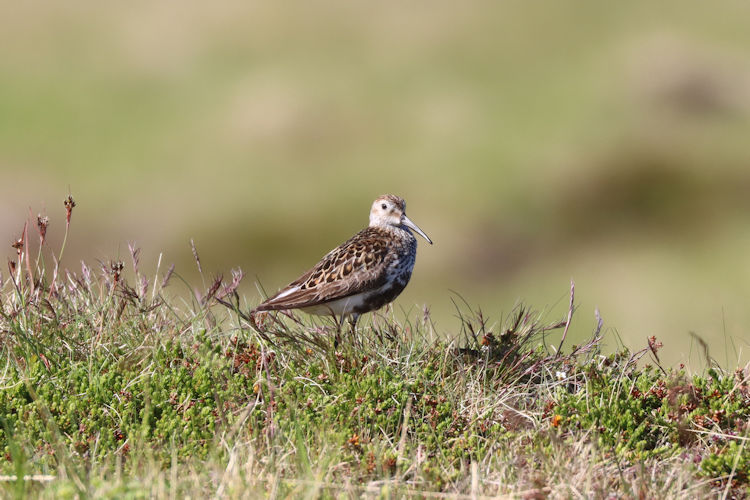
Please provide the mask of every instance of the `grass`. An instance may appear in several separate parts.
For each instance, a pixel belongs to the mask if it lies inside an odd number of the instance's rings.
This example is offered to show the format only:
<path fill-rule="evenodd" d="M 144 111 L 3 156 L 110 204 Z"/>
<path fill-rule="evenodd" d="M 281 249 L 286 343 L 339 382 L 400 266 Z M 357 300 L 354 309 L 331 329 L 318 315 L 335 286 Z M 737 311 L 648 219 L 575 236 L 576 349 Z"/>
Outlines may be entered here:
<path fill-rule="evenodd" d="M 404 496 L 451 497 L 509 496 L 526 498 L 593 497 L 686 498 L 699 496 L 746 497 L 750 494 L 750 391 L 748 366 L 729 373 L 714 365 L 701 375 L 664 367 L 659 360 L 660 343 L 653 337 L 641 351 L 603 354 L 601 320 L 586 343 L 567 347 L 564 336 L 574 316 L 572 288 L 568 317 L 552 322 L 521 304 L 497 321 L 456 299 L 461 328 L 448 338 L 436 334 L 427 310 L 399 316 L 390 309 L 373 314 L 334 348 L 335 324 L 294 315 L 271 317 L 256 331 L 243 320 L 245 306 L 228 310 L 220 302 L 237 304 L 241 271 L 230 281 L 206 278 L 190 300 L 172 299 L 168 292 L 181 277 L 170 267 L 148 277 L 140 271 L 140 251 L 131 245 L 129 262 L 106 262 L 93 269 L 82 263 L 81 271 L 63 271 L 64 248 L 54 252 L 46 246 L 47 220 L 38 219 L 39 251 L 32 252 L 30 231 L 24 230 L 0 293 L 0 345 L 4 362 L 0 377 L 0 492 L 7 497 L 73 498 L 276 497 Z M 66 234 L 75 203 L 66 202 Z"/>

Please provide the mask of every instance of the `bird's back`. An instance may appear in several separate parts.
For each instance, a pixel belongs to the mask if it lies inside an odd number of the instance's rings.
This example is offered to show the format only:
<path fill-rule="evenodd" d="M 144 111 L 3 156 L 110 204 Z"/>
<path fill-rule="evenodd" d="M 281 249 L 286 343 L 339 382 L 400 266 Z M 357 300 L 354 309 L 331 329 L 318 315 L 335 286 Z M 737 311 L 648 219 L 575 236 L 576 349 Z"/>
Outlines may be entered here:
<path fill-rule="evenodd" d="M 335 302 L 343 312 L 365 312 L 380 307 L 394 298 L 407 284 L 413 267 L 416 253 L 416 239 L 406 229 L 371 227 L 364 229 L 345 242 L 328 253 L 315 266 L 256 308 L 255 312 L 275 310 L 314 308 L 310 311 L 324 313 L 326 305 Z M 371 295 L 382 295 L 379 299 Z M 350 304 L 346 307 L 348 297 Z"/>

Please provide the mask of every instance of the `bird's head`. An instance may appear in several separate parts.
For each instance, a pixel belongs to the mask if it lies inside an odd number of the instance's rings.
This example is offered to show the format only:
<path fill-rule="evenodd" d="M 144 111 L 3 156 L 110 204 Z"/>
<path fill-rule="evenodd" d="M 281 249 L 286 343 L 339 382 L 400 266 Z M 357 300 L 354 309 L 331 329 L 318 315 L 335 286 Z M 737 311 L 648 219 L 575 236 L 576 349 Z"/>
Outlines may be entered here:
<path fill-rule="evenodd" d="M 402 198 L 392 195 L 384 195 L 379 197 L 374 201 L 370 211 L 369 224 L 372 227 L 397 227 L 403 229 L 410 229 L 414 231 L 432 244 L 431 239 L 414 223 L 405 214 L 406 204 Z"/>

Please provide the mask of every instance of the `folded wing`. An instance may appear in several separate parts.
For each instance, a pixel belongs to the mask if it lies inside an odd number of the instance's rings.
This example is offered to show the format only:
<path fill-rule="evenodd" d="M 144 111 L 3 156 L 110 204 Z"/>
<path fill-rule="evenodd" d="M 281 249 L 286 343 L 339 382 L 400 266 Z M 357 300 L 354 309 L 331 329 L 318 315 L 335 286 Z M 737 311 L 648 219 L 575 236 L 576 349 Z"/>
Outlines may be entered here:
<path fill-rule="evenodd" d="M 366 228 L 346 242 L 328 253 L 322 260 L 306 273 L 255 308 L 254 312 L 303 308 L 322 304 L 377 288 L 385 283 L 388 251 L 386 244 L 376 228 Z"/>

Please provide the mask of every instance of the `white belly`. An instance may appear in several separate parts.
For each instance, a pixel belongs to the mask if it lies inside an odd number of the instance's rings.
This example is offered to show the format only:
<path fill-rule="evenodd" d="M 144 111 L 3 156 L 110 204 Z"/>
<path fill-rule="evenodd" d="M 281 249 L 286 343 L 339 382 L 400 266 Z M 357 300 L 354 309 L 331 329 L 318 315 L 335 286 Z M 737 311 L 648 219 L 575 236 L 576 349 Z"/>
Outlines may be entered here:
<path fill-rule="evenodd" d="M 366 293 L 362 293 L 339 299 L 323 304 L 311 306 L 301 309 L 305 312 L 316 315 L 327 315 L 346 316 L 352 313 L 354 309 L 364 306 L 367 298 L 371 292 Z"/>
<path fill-rule="evenodd" d="M 379 295 L 392 286 L 391 282 L 386 284 L 377 289 L 334 300 L 323 304 L 306 307 L 301 309 L 307 313 L 317 315 L 334 315 L 343 317 L 352 314 L 354 309 L 360 309 L 366 305 L 369 298 L 375 295 Z"/>

